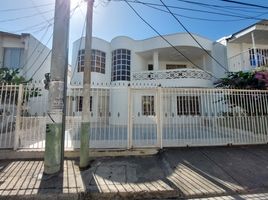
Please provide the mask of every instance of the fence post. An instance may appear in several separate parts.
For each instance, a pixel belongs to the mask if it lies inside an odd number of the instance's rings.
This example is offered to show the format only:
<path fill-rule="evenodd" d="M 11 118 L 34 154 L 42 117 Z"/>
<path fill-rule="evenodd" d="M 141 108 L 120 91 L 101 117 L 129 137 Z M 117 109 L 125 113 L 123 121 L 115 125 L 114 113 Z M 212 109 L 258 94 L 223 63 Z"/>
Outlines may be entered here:
<path fill-rule="evenodd" d="M 13 149 L 16 150 L 18 149 L 19 144 L 20 132 L 21 118 L 21 114 L 23 98 L 23 84 L 20 84 L 19 86 L 19 90 L 17 104 L 16 113 L 16 117 L 15 132 L 14 141 L 14 145 Z"/>
<path fill-rule="evenodd" d="M 163 105 L 162 104 L 162 89 L 160 85 L 157 89 L 157 105 L 156 103 L 157 107 L 157 146 L 162 149 L 163 148 L 162 139 L 162 121 L 163 123 L 162 116 L 162 112 L 161 110 Z"/>
<path fill-rule="evenodd" d="M 132 126 L 133 122 L 132 117 L 132 107 L 133 107 L 132 103 L 132 99 L 131 88 L 129 84 L 128 91 L 128 143 L 127 148 L 130 149 L 131 149 L 133 144 L 132 141 L 133 143 L 132 138 L 132 129 L 133 131 Z"/>

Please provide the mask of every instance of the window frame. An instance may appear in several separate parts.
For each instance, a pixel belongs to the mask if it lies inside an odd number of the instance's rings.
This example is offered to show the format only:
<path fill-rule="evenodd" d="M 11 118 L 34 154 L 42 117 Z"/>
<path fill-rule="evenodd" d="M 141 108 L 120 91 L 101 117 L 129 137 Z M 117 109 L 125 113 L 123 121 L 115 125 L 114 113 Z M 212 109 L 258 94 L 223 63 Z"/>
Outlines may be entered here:
<path fill-rule="evenodd" d="M 113 51 L 112 52 L 112 61 L 111 80 L 114 81 L 130 81 L 130 77 L 131 71 L 130 73 L 131 57 L 131 51 L 127 49 L 117 49 Z"/>
<path fill-rule="evenodd" d="M 145 116 L 155 116 L 155 96 L 153 95 L 143 95 L 141 99 L 141 105 L 142 115 Z"/>
<path fill-rule="evenodd" d="M 95 72 L 105 74 L 106 60 L 106 52 L 104 52 L 100 50 L 96 49 L 92 49 L 91 52 L 91 72 Z M 81 49 L 78 51 L 77 62 L 77 72 L 84 72 L 85 62 L 85 49 Z"/>

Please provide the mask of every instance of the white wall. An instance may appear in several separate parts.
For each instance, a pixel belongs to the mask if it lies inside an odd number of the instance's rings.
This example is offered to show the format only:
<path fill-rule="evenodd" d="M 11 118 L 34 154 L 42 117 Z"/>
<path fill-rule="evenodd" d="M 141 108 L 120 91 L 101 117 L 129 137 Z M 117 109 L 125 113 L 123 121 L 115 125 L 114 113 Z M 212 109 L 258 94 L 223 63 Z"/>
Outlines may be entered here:
<path fill-rule="evenodd" d="M 212 64 L 212 71 L 213 75 L 217 77 L 217 78 L 221 78 L 225 76 L 226 72 L 228 72 L 228 68 L 227 55 L 226 47 L 224 45 L 215 42 L 213 45 L 212 51 L 211 54 L 215 59 L 216 60 L 211 60 Z M 214 61 L 217 60 L 218 62 Z M 219 63 L 221 64 L 218 64 Z"/>
<path fill-rule="evenodd" d="M 26 75 L 25 75 L 27 79 L 33 78 L 33 81 L 37 81 L 44 80 L 44 74 L 50 72 L 51 64 L 51 54 L 50 49 L 43 44 L 38 40 L 31 35 L 29 35 L 24 39 L 25 47 L 25 55 L 24 66 L 22 72 L 24 73 L 25 71 Z M 36 73 L 35 74 L 35 75 L 32 74 Z"/>

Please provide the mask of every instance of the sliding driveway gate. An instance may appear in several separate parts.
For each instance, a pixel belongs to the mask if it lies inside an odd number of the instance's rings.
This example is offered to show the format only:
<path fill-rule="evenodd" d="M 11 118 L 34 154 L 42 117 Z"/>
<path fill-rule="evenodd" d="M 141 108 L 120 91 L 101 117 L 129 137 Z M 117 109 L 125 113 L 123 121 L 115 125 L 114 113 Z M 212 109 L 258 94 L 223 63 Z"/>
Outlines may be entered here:
<path fill-rule="evenodd" d="M 236 145 L 251 144 L 266 144 L 268 140 L 268 90 L 242 90 L 220 89 L 174 88 L 155 87 L 151 88 L 136 88 L 126 85 L 115 86 L 107 85 L 93 85 L 91 93 L 91 105 L 89 109 L 91 114 L 90 147 L 103 149 L 114 148 L 123 149 L 132 148 L 155 147 L 159 148 L 166 147 L 223 145 L 232 144 Z M 31 84 L 26 85 L 0 85 L 0 96 L 1 100 L 0 111 L 0 148 L 11 148 L 44 149 L 45 143 L 45 130 L 48 92 L 42 89 L 42 86 Z M 65 139 L 65 145 L 66 149 L 80 148 L 80 141 L 82 102 L 82 88 L 77 88 L 68 89 L 67 102 L 67 109 Z"/>

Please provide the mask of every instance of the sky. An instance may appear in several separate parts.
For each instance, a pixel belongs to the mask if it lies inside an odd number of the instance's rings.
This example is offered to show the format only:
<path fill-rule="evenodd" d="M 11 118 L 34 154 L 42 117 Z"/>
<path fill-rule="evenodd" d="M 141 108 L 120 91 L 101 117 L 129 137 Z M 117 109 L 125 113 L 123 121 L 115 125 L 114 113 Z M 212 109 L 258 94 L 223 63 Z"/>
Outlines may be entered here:
<path fill-rule="evenodd" d="M 215 41 L 221 37 L 230 35 L 262 19 L 268 19 L 268 8 L 258 8 L 244 6 L 237 4 L 224 2 L 224 0 L 162 0 L 166 5 L 171 6 L 170 9 L 189 31 Z M 50 49 L 52 45 L 52 40 L 49 40 L 53 32 L 53 21 L 55 0 L 1 0 L 0 15 L 0 31 L 4 31 L 14 33 L 30 33 L 49 47 Z M 108 2 L 108 0 L 95 0 L 94 4 L 93 21 L 93 36 L 101 38 L 110 42 L 114 37 L 124 35 L 138 40 L 156 36 L 157 34 L 140 19 L 124 1 L 113 0 Z M 154 5 L 161 4 L 161 0 L 137 0 L 147 4 L 137 3 L 133 3 L 135 0 L 129 0 L 134 9 L 160 33 L 164 35 L 185 31 L 170 13 L 162 6 Z M 69 51 L 69 62 L 71 62 L 72 43 L 86 33 L 81 33 L 85 22 L 86 8 L 86 2 L 83 0 L 71 0 L 71 15 L 69 41 L 70 53 Z M 252 3 L 268 7 L 268 0 L 235 0 L 246 3 Z"/>

